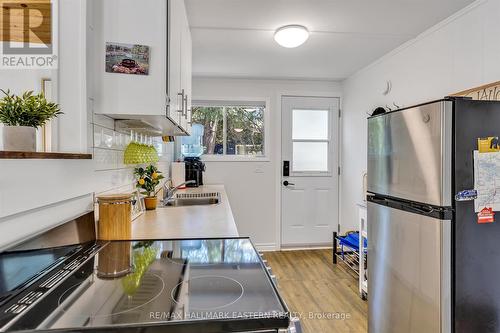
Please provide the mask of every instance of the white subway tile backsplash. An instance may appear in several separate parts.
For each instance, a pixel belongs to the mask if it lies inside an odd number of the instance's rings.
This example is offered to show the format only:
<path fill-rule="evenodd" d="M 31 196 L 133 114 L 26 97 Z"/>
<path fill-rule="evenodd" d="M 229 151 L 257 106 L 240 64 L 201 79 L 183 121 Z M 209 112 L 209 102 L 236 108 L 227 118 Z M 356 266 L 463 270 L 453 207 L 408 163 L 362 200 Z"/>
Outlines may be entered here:
<path fill-rule="evenodd" d="M 100 147 L 105 148 L 113 148 L 114 140 L 114 131 L 109 129 L 103 128 L 101 132 L 101 142 Z"/>
<path fill-rule="evenodd" d="M 132 141 L 130 134 L 120 133 L 113 130 L 114 126 L 113 120 L 107 117 L 100 115 L 93 115 L 93 122 L 91 126 L 93 133 L 92 137 L 93 141 L 92 145 L 94 153 L 94 165 L 95 171 L 99 173 L 101 178 L 103 173 L 108 175 L 110 183 L 102 187 L 101 191 L 110 191 L 117 190 L 117 187 L 124 187 L 133 186 L 134 182 L 133 171 L 134 165 L 124 165 L 124 152 L 129 143 Z M 169 167 L 174 155 L 174 148 L 172 143 L 166 144 L 162 143 L 161 138 L 154 138 L 153 140 L 160 156 L 159 168 L 165 177 L 169 178 Z"/>
<path fill-rule="evenodd" d="M 94 140 L 93 147 L 97 148 L 106 149 L 121 150 L 125 150 L 127 146 L 130 142 L 130 135 L 125 134 L 116 132 L 108 128 L 97 125 L 93 125 Z"/>
<path fill-rule="evenodd" d="M 116 154 L 117 168 L 121 169 L 125 168 L 129 167 L 128 166 L 124 164 L 124 152 L 119 150 L 115 151 Z"/>
<path fill-rule="evenodd" d="M 115 155 L 115 151 L 111 150 L 104 149 L 98 148 L 94 148 L 94 160 L 95 170 L 99 171 L 106 170 L 117 169 L 117 159 Z"/>
<path fill-rule="evenodd" d="M 101 146 L 101 136 L 102 138 L 101 131 L 101 127 L 94 125 L 93 128 L 93 134 L 94 139 L 92 148 Z"/>
<path fill-rule="evenodd" d="M 100 125 L 100 126 L 113 129 L 114 127 L 114 121 L 112 118 L 102 115 L 98 114 L 94 114 L 93 117 L 93 124 Z"/>
<path fill-rule="evenodd" d="M 125 149 L 124 140 L 124 135 L 120 133 L 115 133 L 114 141 L 113 146 L 115 149 L 119 150 L 123 150 Z"/>

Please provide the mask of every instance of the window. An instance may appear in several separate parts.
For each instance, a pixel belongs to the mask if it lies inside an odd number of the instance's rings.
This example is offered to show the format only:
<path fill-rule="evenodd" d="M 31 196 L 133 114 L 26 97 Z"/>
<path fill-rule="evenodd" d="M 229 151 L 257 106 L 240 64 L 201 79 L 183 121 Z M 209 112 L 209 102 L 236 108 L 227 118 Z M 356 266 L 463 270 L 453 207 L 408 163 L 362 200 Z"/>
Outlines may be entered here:
<path fill-rule="evenodd" d="M 292 115 L 292 134 L 293 146 L 292 169 L 296 172 L 328 172 L 329 144 L 330 139 L 329 132 L 329 110 L 308 110 L 294 109 Z"/>
<path fill-rule="evenodd" d="M 207 156 L 262 157 L 265 156 L 265 119 L 266 102 L 226 102 L 202 101 L 193 103 L 192 113 L 193 117 L 193 134 L 201 136 L 200 140 L 196 140 L 201 143 L 203 154 Z"/>

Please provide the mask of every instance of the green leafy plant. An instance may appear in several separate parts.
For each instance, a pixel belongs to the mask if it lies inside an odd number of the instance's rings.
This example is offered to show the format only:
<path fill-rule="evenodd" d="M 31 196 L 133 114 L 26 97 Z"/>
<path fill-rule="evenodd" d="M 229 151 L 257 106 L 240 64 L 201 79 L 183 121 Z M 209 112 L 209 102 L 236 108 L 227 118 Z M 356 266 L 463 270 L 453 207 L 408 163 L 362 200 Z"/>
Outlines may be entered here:
<path fill-rule="evenodd" d="M 160 180 L 164 178 L 160 171 L 154 165 L 150 165 L 146 168 L 140 167 L 134 168 L 134 174 L 137 178 L 137 182 L 136 187 L 142 190 L 141 194 L 145 195 L 148 197 L 154 197 L 156 194 L 156 187 L 160 184 Z"/>
<path fill-rule="evenodd" d="M 10 91 L 0 90 L 4 95 L 4 97 L 0 99 L 0 122 L 8 126 L 25 126 L 38 128 L 46 124 L 50 119 L 54 118 L 63 113 L 61 112 L 58 104 L 47 101 L 43 93 L 36 95 L 31 91 L 26 92 L 19 96 L 10 93 Z"/>

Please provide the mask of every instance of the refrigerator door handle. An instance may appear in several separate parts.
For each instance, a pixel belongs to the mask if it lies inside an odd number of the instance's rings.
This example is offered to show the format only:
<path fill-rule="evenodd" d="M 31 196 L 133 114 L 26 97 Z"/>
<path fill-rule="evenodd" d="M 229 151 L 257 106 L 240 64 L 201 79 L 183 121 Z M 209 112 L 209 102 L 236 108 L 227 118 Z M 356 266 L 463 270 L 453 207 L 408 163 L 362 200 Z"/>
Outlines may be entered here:
<path fill-rule="evenodd" d="M 386 199 L 388 198 L 382 198 L 375 195 L 368 194 L 367 198 L 368 200 L 378 204 L 387 205 L 388 200 Z"/>
<path fill-rule="evenodd" d="M 412 206 L 412 209 L 416 210 L 416 211 L 421 213 L 422 214 L 426 214 L 424 215 L 430 214 L 434 212 L 434 208 L 430 206 L 426 206 L 418 207 Z"/>
<path fill-rule="evenodd" d="M 406 211 L 428 216 L 432 214 L 433 215 L 438 214 L 444 213 L 436 208 L 430 205 L 413 203 L 409 202 L 400 201 L 385 197 L 369 196 L 368 200 L 381 205 Z"/>

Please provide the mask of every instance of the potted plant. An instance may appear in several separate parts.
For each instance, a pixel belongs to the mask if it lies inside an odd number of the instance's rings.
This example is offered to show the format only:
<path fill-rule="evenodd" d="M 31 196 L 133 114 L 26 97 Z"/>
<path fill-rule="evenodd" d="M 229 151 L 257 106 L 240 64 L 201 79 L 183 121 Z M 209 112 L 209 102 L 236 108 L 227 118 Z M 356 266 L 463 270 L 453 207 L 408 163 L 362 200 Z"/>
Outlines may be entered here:
<path fill-rule="evenodd" d="M 62 113 L 58 104 L 49 102 L 45 98 L 43 93 L 36 95 L 31 91 L 25 92 L 20 97 L 10 93 L 10 91 L 0 90 L 5 95 L 0 100 L 0 123 L 4 124 L 3 131 L 3 149 L 11 151 L 36 151 L 36 129 L 46 124 L 51 119 L 56 117 Z"/>
<path fill-rule="evenodd" d="M 158 191 L 156 189 L 159 184 L 160 184 L 160 180 L 164 178 L 161 173 L 155 165 L 150 165 L 146 168 L 140 167 L 134 168 L 134 174 L 137 178 L 137 182 L 136 187 L 141 190 L 141 194 L 145 195 L 145 205 L 147 210 L 152 210 L 156 209 L 157 203 L 157 198 L 156 196 Z"/>

